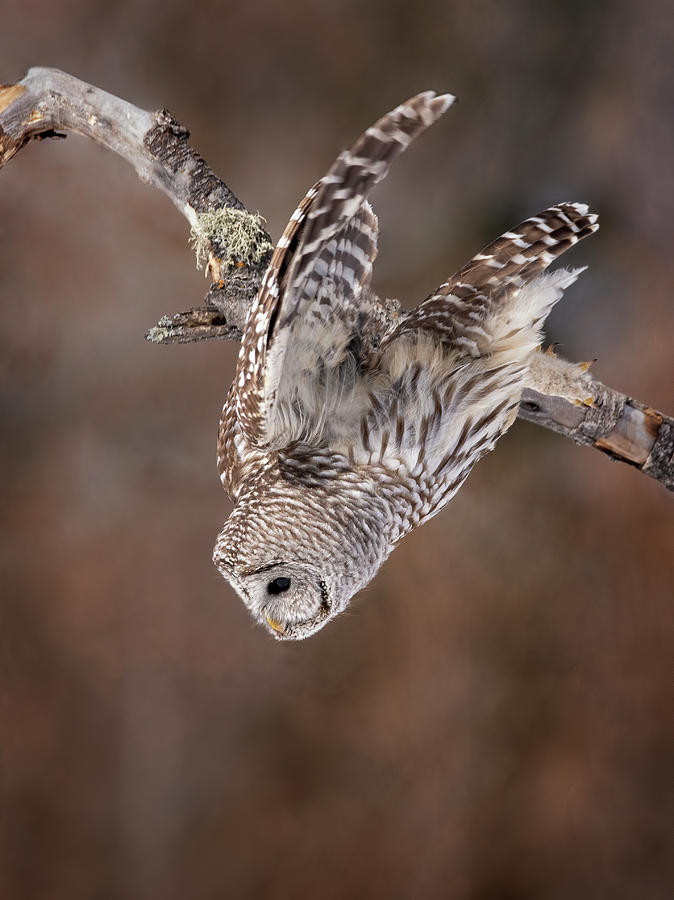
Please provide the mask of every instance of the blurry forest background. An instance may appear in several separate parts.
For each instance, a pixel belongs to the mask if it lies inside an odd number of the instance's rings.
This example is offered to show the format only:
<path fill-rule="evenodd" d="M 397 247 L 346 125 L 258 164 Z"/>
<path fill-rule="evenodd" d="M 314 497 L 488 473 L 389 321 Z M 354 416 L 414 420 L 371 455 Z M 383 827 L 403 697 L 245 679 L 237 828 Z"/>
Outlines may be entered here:
<path fill-rule="evenodd" d="M 521 421 L 477 469 L 448 509 L 403 543 L 348 614 L 306 643 L 282 646 L 256 627 L 211 564 L 211 547 L 229 508 L 214 470 L 216 425 L 238 346 L 222 343 L 160 348 L 142 339 L 160 315 L 199 305 L 208 283 L 195 267 L 184 220 L 161 193 L 142 184 L 127 164 L 83 138 L 28 146 L 0 174 L 0 371 L 2 499 L 0 666 L 1 804 L 0 895 L 8 900 L 194 898 L 451 898 L 455 900 L 654 900 L 668 896 L 665 789 L 671 749 L 669 671 L 673 561 L 672 498 L 655 481 Z M 503 229 L 559 200 L 586 201 L 601 214 L 602 231 L 564 257 L 564 264 L 591 266 L 550 319 L 548 334 L 571 360 L 598 358 L 598 378 L 670 413 L 674 405 L 672 347 L 672 10 L 664 0 L 464 2 L 244 2 L 3 0 L 0 31 L 0 80 L 13 83 L 32 65 L 54 65 L 146 108 L 168 107 L 192 132 L 193 144 L 250 209 L 262 211 L 276 240 L 298 200 L 338 153 L 378 116 L 419 89 L 450 90 L 461 100 L 395 167 L 373 198 L 381 227 L 379 292 L 413 304 Z"/>

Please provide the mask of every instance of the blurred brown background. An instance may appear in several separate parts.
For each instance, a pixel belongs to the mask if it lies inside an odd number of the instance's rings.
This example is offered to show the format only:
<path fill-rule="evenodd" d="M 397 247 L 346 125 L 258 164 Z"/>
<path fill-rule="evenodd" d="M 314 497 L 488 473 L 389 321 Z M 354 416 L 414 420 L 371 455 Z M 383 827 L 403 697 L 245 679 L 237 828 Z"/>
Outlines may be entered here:
<path fill-rule="evenodd" d="M 672 500 L 662 487 L 625 466 L 519 422 L 443 514 L 405 541 L 349 614 L 306 643 L 281 646 L 256 627 L 210 563 L 211 545 L 229 509 L 215 473 L 215 428 L 237 347 L 223 344 L 160 348 L 144 343 L 143 332 L 161 316 L 199 303 L 208 284 L 195 268 L 184 221 L 162 195 L 139 182 L 127 164 L 81 138 L 29 146 L 0 175 L 2 545 L 0 897 L 22 898 L 455 898 L 459 900 L 653 900 L 670 896 L 667 875 L 668 672 L 671 650 Z M 417 301 L 499 231 L 559 200 L 584 200 L 601 213 L 602 230 L 564 259 L 590 268 L 551 317 L 548 334 L 572 360 L 599 357 L 598 378 L 672 412 L 672 14 L 667 2 L 426 2 L 244 2 L 3 0 L 0 30 L 0 81 L 15 82 L 30 65 L 55 65 L 146 108 L 168 107 L 192 132 L 194 144 L 250 208 L 263 212 L 276 239 L 297 201 L 343 146 L 387 109 L 421 88 L 451 90 L 462 101 L 403 158 L 373 198 L 383 231 L 375 285 L 386 295 Z"/>

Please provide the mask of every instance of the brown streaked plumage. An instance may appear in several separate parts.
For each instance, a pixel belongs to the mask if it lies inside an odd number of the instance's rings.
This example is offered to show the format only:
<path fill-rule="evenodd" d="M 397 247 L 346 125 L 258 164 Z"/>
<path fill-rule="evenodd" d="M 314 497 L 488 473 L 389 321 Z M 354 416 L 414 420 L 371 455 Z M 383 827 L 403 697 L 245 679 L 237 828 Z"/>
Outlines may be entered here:
<path fill-rule="evenodd" d="M 367 130 L 310 191 L 292 216 L 272 258 L 246 323 L 234 381 L 223 410 L 218 441 L 218 467 L 223 484 L 236 504 L 217 541 L 213 559 L 253 614 L 277 639 L 307 638 L 345 608 L 351 597 L 371 579 L 400 538 L 435 514 L 455 494 L 476 462 L 512 424 L 546 315 L 579 271 L 544 271 L 567 248 L 597 229 L 596 219 L 582 204 L 562 203 L 532 217 L 485 248 L 429 297 L 376 346 L 366 339 L 364 326 L 377 302 L 369 287 L 377 245 L 377 221 L 367 201 L 368 191 L 385 176 L 393 160 L 452 104 L 452 96 L 424 92 L 402 104 Z"/>

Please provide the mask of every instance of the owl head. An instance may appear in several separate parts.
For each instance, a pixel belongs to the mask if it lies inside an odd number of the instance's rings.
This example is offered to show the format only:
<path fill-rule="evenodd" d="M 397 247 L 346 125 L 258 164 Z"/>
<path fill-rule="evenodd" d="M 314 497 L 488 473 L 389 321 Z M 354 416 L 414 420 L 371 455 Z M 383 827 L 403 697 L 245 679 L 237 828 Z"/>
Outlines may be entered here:
<path fill-rule="evenodd" d="M 256 621 L 269 629 L 274 637 L 280 640 L 299 640 L 309 636 L 321 628 L 346 605 L 342 591 L 332 583 L 332 579 L 315 567 L 305 563 L 280 559 L 249 571 L 227 567 L 215 549 L 214 560 L 219 570 L 237 592 Z"/>
<path fill-rule="evenodd" d="M 239 595 L 255 620 L 279 640 L 301 640 L 312 635 L 345 609 L 353 595 L 372 579 L 390 551 L 378 506 L 369 502 L 367 510 L 335 491 L 312 489 L 298 490 L 292 498 L 285 484 L 282 490 L 255 491 L 240 499 L 217 539 L 213 557 L 215 565 Z"/>

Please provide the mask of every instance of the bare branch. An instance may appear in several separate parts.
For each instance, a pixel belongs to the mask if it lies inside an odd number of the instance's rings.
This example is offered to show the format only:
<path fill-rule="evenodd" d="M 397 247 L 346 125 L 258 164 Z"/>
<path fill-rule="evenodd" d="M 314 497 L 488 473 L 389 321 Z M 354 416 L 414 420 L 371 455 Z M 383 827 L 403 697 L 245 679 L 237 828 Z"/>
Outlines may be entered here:
<path fill-rule="evenodd" d="M 579 445 L 595 447 L 614 459 L 631 465 L 660 482 L 669 490 L 674 490 L 674 420 L 592 379 L 591 386 L 594 406 L 576 404 L 558 396 L 542 394 L 531 389 L 525 389 L 518 414 L 520 418 L 552 430 L 570 439 Z"/>
<path fill-rule="evenodd" d="M 249 213 L 224 182 L 218 178 L 188 143 L 189 133 L 168 111 L 148 112 L 55 69 L 34 68 L 16 85 L 0 86 L 0 168 L 32 139 L 64 136 L 63 131 L 85 135 L 125 158 L 133 165 L 141 179 L 164 191 L 189 221 L 198 253 L 206 258 L 213 283 L 201 307 L 163 319 L 146 335 L 153 343 L 185 343 L 210 339 L 240 340 L 247 313 L 271 255 L 272 243 L 258 216 Z M 674 491 L 674 420 L 584 375 L 582 386 L 587 395 L 578 396 L 578 367 L 558 361 L 554 375 L 558 382 L 554 392 L 525 389 L 518 416 L 570 438 L 575 443 L 592 447 L 634 466 Z M 404 314 L 395 300 L 381 302 L 368 329 L 382 337 Z M 547 365 L 544 360 L 539 368 L 544 372 Z"/>
<path fill-rule="evenodd" d="M 206 297 L 206 308 L 218 312 L 240 326 L 246 318 L 240 312 L 252 302 L 272 252 L 271 238 L 259 225 L 259 217 L 250 214 L 222 180 L 218 178 L 188 143 L 189 131 L 179 124 L 167 110 L 148 112 L 56 69 L 32 67 L 23 80 L 14 85 L 0 86 L 0 168 L 32 139 L 60 136 L 66 131 L 86 136 L 121 156 L 134 166 L 140 178 L 163 191 L 187 219 L 200 242 L 215 284 Z M 211 240 L 201 225 L 202 217 L 230 210 L 241 211 L 250 217 L 248 253 L 233 263 L 230 249 L 222 239 L 222 228 L 213 228 Z"/>

